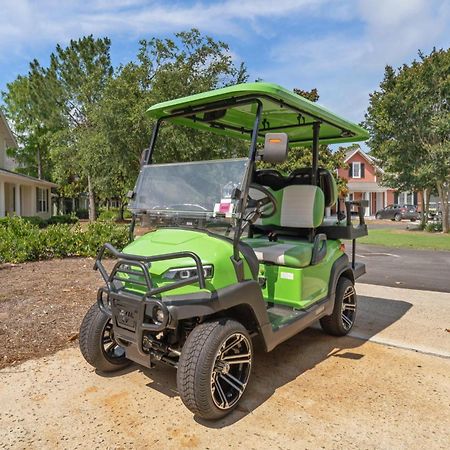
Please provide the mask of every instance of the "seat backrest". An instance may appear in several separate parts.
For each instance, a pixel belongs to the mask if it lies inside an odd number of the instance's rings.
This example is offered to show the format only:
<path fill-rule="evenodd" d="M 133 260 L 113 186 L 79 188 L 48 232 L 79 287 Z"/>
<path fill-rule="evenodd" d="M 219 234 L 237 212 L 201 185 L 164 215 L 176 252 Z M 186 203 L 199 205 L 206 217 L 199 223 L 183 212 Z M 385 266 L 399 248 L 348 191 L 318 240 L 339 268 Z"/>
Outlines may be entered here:
<path fill-rule="evenodd" d="M 276 228 L 283 227 L 283 228 L 310 229 L 319 227 L 323 221 L 325 207 L 324 204 L 324 195 L 322 191 L 318 186 L 304 185 L 292 185 L 276 191 L 269 188 L 277 201 L 277 210 L 275 214 L 268 218 L 258 220 L 254 225 L 268 227 L 272 226 Z M 255 199 L 261 198 L 262 194 L 258 191 L 250 190 L 250 196 Z"/>
<path fill-rule="evenodd" d="M 327 169 L 319 168 L 318 171 L 318 186 L 322 189 L 325 199 L 325 207 L 331 207 L 336 203 L 338 195 L 336 182 L 334 177 Z M 311 184 L 311 180 L 312 168 L 297 168 L 287 178 L 286 185 L 307 185 Z"/>
<path fill-rule="evenodd" d="M 291 185 L 284 188 L 281 204 L 280 219 L 280 226 L 291 228 L 303 228 L 310 229 L 319 227 L 323 221 L 325 205 L 324 193 L 318 186 L 306 185 Z"/>

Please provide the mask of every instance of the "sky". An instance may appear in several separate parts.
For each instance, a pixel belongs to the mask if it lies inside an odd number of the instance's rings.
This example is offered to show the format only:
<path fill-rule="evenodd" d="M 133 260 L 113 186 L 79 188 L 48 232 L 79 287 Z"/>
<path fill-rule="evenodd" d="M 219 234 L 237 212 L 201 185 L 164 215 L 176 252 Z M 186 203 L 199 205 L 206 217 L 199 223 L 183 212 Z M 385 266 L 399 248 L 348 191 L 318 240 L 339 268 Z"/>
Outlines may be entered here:
<path fill-rule="evenodd" d="M 109 36 L 112 41 L 111 53 L 115 66 L 135 58 L 140 38 L 169 37 L 174 33 L 195 27 L 204 33 L 228 43 L 235 63 L 246 62 L 251 81 L 258 79 L 279 84 L 288 88 L 319 89 L 320 104 L 353 121 L 361 121 L 368 106 L 369 94 L 378 88 L 386 64 L 397 67 L 416 58 L 419 49 L 429 54 L 433 47 L 450 48 L 450 0 L 224 0 L 220 1 L 94 0 L 87 1 L 65 0 L 0 0 L 0 91 L 6 90 L 6 83 L 27 72 L 29 62 L 35 58 L 46 66 L 50 54 L 58 43 L 65 45 L 72 39 L 91 34 L 97 37 Z"/>

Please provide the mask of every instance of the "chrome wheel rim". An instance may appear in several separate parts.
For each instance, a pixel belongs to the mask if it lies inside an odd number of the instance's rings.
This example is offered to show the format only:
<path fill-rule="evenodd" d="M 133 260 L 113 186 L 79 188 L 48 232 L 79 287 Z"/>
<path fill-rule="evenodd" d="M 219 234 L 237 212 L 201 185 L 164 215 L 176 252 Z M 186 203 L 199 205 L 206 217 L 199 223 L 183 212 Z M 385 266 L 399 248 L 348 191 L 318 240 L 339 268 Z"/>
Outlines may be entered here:
<path fill-rule="evenodd" d="M 350 330 L 354 323 L 356 312 L 356 294 L 355 290 L 353 286 L 349 286 L 345 289 L 343 297 L 341 312 L 342 324 L 345 330 Z"/>
<path fill-rule="evenodd" d="M 103 329 L 102 336 L 102 350 L 105 355 L 109 360 L 113 360 L 122 359 L 125 355 L 125 351 L 123 347 L 122 347 L 115 341 L 114 336 L 112 321 L 108 320 Z"/>
<path fill-rule="evenodd" d="M 246 336 L 241 333 L 234 333 L 226 338 L 220 347 L 215 360 L 211 374 L 211 393 L 214 403 L 219 409 L 226 410 L 231 408 L 237 403 L 244 393 L 250 374 L 252 358 L 252 352 L 250 343 Z"/>

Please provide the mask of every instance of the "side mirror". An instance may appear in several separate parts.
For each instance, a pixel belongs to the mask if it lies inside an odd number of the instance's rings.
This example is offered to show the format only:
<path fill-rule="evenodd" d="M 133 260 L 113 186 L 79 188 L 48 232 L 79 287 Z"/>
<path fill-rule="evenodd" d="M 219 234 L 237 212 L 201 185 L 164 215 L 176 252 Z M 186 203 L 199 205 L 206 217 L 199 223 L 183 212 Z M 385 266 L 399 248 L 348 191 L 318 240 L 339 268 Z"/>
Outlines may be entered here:
<path fill-rule="evenodd" d="M 262 160 L 267 162 L 274 163 L 280 163 L 284 162 L 287 158 L 289 146 L 288 135 L 285 133 L 266 133 L 265 138 L 264 148 L 262 156 Z"/>

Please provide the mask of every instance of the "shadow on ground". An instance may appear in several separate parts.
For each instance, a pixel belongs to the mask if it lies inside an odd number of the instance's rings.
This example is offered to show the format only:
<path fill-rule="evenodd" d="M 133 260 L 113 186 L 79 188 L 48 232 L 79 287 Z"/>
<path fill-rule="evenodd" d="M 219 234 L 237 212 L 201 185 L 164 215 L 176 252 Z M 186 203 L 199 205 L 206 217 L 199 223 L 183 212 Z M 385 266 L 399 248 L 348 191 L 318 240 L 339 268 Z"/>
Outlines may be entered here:
<path fill-rule="evenodd" d="M 310 328 L 290 339 L 277 347 L 270 353 L 265 352 L 260 343 L 255 342 L 255 361 L 247 391 L 235 410 L 223 419 L 216 421 L 208 421 L 195 417 L 197 422 L 209 428 L 224 428 L 240 420 L 268 400 L 278 388 L 298 378 L 328 358 L 334 357 L 351 359 L 356 361 L 362 359 L 364 355 L 358 352 L 358 347 L 362 346 L 364 342 L 400 319 L 413 306 L 407 302 L 364 296 L 360 296 L 356 331 L 359 337 L 355 338 L 349 336 L 338 338 L 324 334 L 319 328 Z M 153 369 L 145 369 L 134 365 L 123 371 L 117 372 L 106 376 L 119 376 L 134 370 L 141 370 L 150 380 L 146 386 L 170 397 L 178 396 L 176 384 L 176 370 L 164 365 L 159 365 Z"/>

